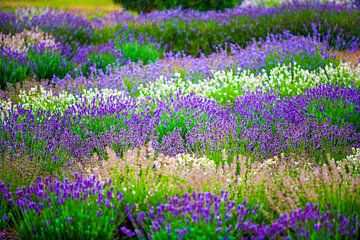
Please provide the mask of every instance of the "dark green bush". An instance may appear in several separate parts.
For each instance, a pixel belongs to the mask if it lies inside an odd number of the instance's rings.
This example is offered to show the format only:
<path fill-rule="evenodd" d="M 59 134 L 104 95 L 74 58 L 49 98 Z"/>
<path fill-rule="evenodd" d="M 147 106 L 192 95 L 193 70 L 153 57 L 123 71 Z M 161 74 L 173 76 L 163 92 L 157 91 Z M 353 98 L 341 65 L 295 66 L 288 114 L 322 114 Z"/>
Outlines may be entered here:
<path fill-rule="evenodd" d="M 156 9 L 156 4 L 154 0 L 114 0 L 115 3 L 118 3 L 122 5 L 125 9 L 134 11 L 143 12 L 149 12 Z"/>
<path fill-rule="evenodd" d="M 171 9 L 176 8 L 181 6 L 185 9 L 189 8 L 198 10 L 202 11 L 213 10 L 222 10 L 228 8 L 232 8 L 238 4 L 242 2 L 242 0 L 113 0 L 117 3 L 120 3 L 125 9 L 132 10 L 140 12 L 149 12 L 153 10 L 160 10 Z"/>
<path fill-rule="evenodd" d="M 239 4 L 243 1 L 241 0 L 155 0 L 158 9 L 169 9 L 176 8 L 180 6 L 181 6 L 185 9 L 189 8 L 198 10 L 202 11 L 215 10 L 223 10 L 227 8 L 232 8 L 238 4 Z"/>

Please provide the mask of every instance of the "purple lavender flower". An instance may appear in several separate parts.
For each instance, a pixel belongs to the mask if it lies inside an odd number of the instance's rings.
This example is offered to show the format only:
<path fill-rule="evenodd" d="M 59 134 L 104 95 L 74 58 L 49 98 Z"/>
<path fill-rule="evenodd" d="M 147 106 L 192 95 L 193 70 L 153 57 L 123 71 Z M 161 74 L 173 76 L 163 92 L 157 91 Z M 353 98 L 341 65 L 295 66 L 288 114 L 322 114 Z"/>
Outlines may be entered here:
<path fill-rule="evenodd" d="M 52 33 L 57 41 L 64 43 L 73 43 L 73 41 L 81 44 L 88 43 L 91 37 L 92 33 L 92 27 L 90 22 L 86 19 L 76 15 L 69 13 L 64 13 L 53 11 L 38 16 L 34 16 L 28 23 L 28 27 L 37 27 L 46 32 Z"/>
<path fill-rule="evenodd" d="M 53 198 L 56 200 L 56 204 L 63 205 L 65 201 L 74 200 L 82 202 L 83 201 L 85 202 L 89 199 L 97 195 L 102 195 L 109 184 L 108 182 L 101 183 L 95 180 L 93 176 L 86 178 L 81 175 L 77 175 L 76 179 L 73 183 L 67 179 L 61 182 L 48 176 L 44 181 L 40 178 L 34 186 L 18 188 L 17 193 L 21 190 L 25 194 L 17 194 L 14 196 L 9 193 L 9 189 L 7 186 L 0 190 L 0 197 L 7 202 L 13 202 L 16 204 L 11 207 L 19 207 L 24 211 L 35 210 L 40 215 L 45 206 L 54 205 L 54 202 L 47 200 Z M 105 202 L 109 200 L 100 199 L 97 203 L 101 206 L 106 206 Z M 112 208 L 115 202 L 119 202 L 120 200 L 112 199 L 112 204 L 107 208 Z M 100 210 L 96 213 L 98 217 L 102 215 L 104 211 Z M 70 222 L 74 219 L 70 216 L 65 219 Z M 79 195 L 77 198 L 73 198 L 75 193 Z M 8 216 L 3 216 L 3 220 L 8 219 Z M 38 192 L 42 192 L 42 194 L 38 194 Z M 72 189 L 72 191 L 68 190 Z"/>
<path fill-rule="evenodd" d="M 134 237 L 137 235 L 129 229 L 124 226 L 123 227 L 122 225 L 121 230 L 126 236 L 130 237 Z"/>
<path fill-rule="evenodd" d="M 5 221 L 6 222 L 10 220 L 11 219 L 7 216 L 5 214 L 2 218 L 4 222 Z"/>

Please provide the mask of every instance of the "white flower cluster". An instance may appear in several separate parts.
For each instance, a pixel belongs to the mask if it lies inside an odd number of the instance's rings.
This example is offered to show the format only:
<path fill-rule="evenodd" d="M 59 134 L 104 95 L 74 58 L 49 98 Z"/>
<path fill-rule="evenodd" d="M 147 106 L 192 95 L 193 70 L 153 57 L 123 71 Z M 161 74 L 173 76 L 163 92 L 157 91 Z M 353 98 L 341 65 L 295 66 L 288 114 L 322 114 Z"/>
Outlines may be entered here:
<path fill-rule="evenodd" d="M 351 166 L 352 166 L 353 169 L 352 169 L 355 174 L 359 174 L 360 176 L 360 148 L 352 148 L 353 154 L 346 157 L 345 161 Z"/>
<path fill-rule="evenodd" d="M 188 169 L 192 169 L 196 168 L 197 169 L 201 169 L 205 168 L 207 169 L 211 168 L 212 169 L 216 169 L 214 162 L 205 157 L 195 157 L 188 154 L 180 154 L 178 155 L 177 155 L 172 159 L 180 169 L 184 168 Z"/>
<path fill-rule="evenodd" d="M 27 92 L 21 91 L 17 99 L 17 103 L 22 105 L 25 108 L 30 108 L 30 106 L 35 110 L 39 109 L 43 110 L 58 111 L 56 110 L 65 111 L 70 106 L 74 104 L 78 103 L 84 100 L 84 98 L 89 102 L 94 99 L 99 99 L 101 98 L 106 99 L 112 96 L 119 96 L 124 95 L 124 92 L 116 90 L 109 89 L 105 89 L 99 90 L 94 88 L 94 89 L 85 90 L 78 94 L 74 94 L 64 91 L 63 91 L 58 94 L 54 94 L 52 90 L 48 90 L 41 86 L 37 86 L 32 88 Z"/>
<path fill-rule="evenodd" d="M 266 92 L 273 91 L 280 93 L 282 96 L 286 96 L 298 94 L 302 94 L 305 90 L 323 84 L 343 85 L 350 88 L 354 82 L 356 86 L 360 86 L 360 64 L 353 70 L 348 63 L 341 63 L 337 66 L 330 64 L 323 68 L 311 71 L 301 68 L 297 63 L 290 65 L 280 65 L 272 69 L 268 72 L 264 71 L 257 75 L 248 70 L 238 70 L 236 74 L 234 71 L 214 71 L 211 78 L 207 78 L 197 82 L 188 81 L 182 78 L 180 74 L 175 74 L 170 80 L 163 76 L 157 80 L 146 85 L 139 86 L 140 97 L 150 96 L 159 99 L 165 96 L 176 93 L 180 90 L 182 94 L 195 93 L 200 96 L 215 99 L 220 102 L 232 101 L 238 96 L 242 94 L 246 91 L 254 91 L 258 89 Z"/>
<path fill-rule="evenodd" d="M 32 31 L 28 30 L 24 30 L 23 32 L 17 33 L 13 35 L 8 35 L 1 33 L 0 34 L 0 46 L 4 47 L 13 51 L 22 52 L 26 52 L 32 47 L 38 44 L 43 44 L 46 50 L 47 49 L 57 49 L 58 45 L 55 41 L 55 40 L 51 35 L 43 33 L 43 32 L 38 30 Z"/>
<path fill-rule="evenodd" d="M 233 97 L 234 98 L 242 94 L 243 90 L 248 89 L 255 90 L 255 87 L 259 85 L 261 81 L 266 79 L 260 79 L 264 76 L 256 76 L 248 70 L 246 70 L 238 74 L 233 71 L 213 71 L 211 78 L 207 78 L 197 82 L 188 81 L 183 78 L 177 72 L 170 80 L 163 76 L 162 76 L 157 80 L 146 85 L 140 85 L 139 89 L 140 93 L 140 97 L 145 98 L 143 97 L 150 96 L 160 100 L 163 96 L 168 96 L 179 91 L 183 94 L 195 93 L 202 97 L 214 98 L 221 102 Z"/>
<path fill-rule="evenodd" d="M 266 76 L 266 80 L 262 82 L 260 88 L 263 90 L 267 91 L 271 89 L 283 95 L 291 95 L 302 94 L 307 89 L 315 87 L 322 84 L 342 85 L 346 87 L 351 87 L 353 82 L 358 83 L 360 82 L 360 66 L 359 64 L 355 70 L 351 69 L 350 65 L 346 63 L 342 63 L 337 66 L 331 64 L 313 71 L 303 69 L 295 63 L 294 65 L 287 66 L 285 65 L 276 67 L 271 69 L 269 75 L 264 72 L 261 74 Z"/>
<path fill-rule="evenodd" d="M 3 100 L 0 99 L 0 120 L 3 120 L 6 115 L 7 117 L 7 113 L 10 108 L 11 110 L 12 104 L 12 102 L 11 101 L 7 101 Z"/>

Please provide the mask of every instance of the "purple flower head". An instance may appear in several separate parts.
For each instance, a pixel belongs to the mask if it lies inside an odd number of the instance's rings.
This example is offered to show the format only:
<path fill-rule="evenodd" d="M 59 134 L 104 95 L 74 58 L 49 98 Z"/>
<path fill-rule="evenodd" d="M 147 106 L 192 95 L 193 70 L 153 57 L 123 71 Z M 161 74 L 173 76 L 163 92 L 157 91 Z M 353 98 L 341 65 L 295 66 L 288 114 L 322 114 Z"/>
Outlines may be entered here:
<path fill-rule="evenodd" d="M 134 232 L 124 226 L 123 227 L 122 225 L 121 230 L 126 236 L 131 237 L 135 237 L 136 235 Z"/>
<path fill-rule="evenodd" d="M 101 215 L 103 214 L 101 210 L 99 210 L 96 214 L 97 217 L 103 216 Z"/>

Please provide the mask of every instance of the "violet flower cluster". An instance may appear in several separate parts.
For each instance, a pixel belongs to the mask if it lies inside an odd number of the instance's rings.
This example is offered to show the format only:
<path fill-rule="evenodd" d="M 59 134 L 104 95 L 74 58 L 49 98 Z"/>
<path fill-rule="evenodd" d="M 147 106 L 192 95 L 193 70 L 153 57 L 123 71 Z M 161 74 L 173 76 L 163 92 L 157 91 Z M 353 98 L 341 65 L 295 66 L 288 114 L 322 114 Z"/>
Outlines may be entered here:
<path fill-rule="evenodd" d="M 0 58 L 3 58 L 9 60 L 7 61 L 11 61 L 13 60 L 19 63 L 20 64 L 26 65 L 28 58 L 26 52 L 19 51 L 13 50 L 12 49 L 1 46 L 0 47 Z M 4 67 L 6 67 L 5 65 Z"/>
<path fill-rule="evenodd" d="M 360 136 L 356 129 L 357 122 L 351 122 L 349 115 L 345 114 L 342 118 L 331 113 L 332 109 L 338 106 L 338 102 L 345 102 L 341 108 L 345 108 L 350 105 L 354 106 L 355 116 L 359 110 L 360 94 L 359 90 L 327 86 L 321 86 L 317 88 L 309 90 L 303 95 L 280 99 L 278 95 L 270 94 L 249 94 L 237 98 L 233 109 L 239 120 L 237 126 L 239 133 L 238 137 L 242 143 L 241 144 L 246 150 L 246 152 L 257 152 L 271 157 L 281 152 L 295 151 L 299 154 L 306 154 L 320 150 L 329 151 L 328 153 L 336 154 L 336 150 L 328 146 L 331 141 L 336 141 L 339 145 L 343 141 L 350 143 L 351 142 L 357 146 L 360 144 Z M 308 107 L 315 103 L 316 111 L 311 112 Z M 336 124 L 337 121 L 344 121 L 344 124 Z M 299 152 L 296 151 L 297 148 L 303 149 Z M 313 115 L 323 112 L 323 115 Z"/>
<path fill-rule="evenodd" d="M 133 231 L 124 226 L 120 229 L 129 237 L 137 236 L 142 239 L 160 239 L 163 237 L 170 237 L 170 239 L 191 239 L 200 235 L 210 238 L 221 237 L 225 239 L 273 239 L 286 238 L 307 239 L 311 236 L 316 236 L 320 238 L 335 237 L 347 239 L 356 238 L 359 234 L 360 223 L 357 219 L 356 213 L 351 217 L 346 217 L 337 213 L 329 207 L 328 211 L 322 213 L 317 205 L 309 203 L 304 207 L 282 215 L 280 217 L 269 224 L 257 224 L 257 218 L 259 218 L 258 207 L 249 207 L 246 200 L 241 204 L 237 204 L 233 201 L 229 201 L 227 192 L 222 191 L 220 196 L 210 193 L 198 193 L 186 194 L 181 197 L 167 197 L 165 203 L 160 203 L 156 206 L 151 206 L 148 212 L 141 212 L 129 216 L 135 228 Z"/>
<path fill-rule="evenodd" d="M 357 131 L 360 93 L 358 89 L 324 86 L 307 91 L 304 96 L 281 98 L 275 94 L 252 93 L 237 98 L 233 106 L 224 107 L 212 100 L 201 98 L 193 94 L 185 96 L 178 94 L 155 104 L 140 102 L 127 96 L 112 96 L 106 99 L 101 98 L 85 99 L 69 107 L 64 113 L 56 112 L 27 110 L 20 106 L 11 108 L 0 125 L 0 152 L 2 156 L 29 157 L 44 161 L 51 159 L 55 162 L 66 159 L 63 163 L 72 158 L 89 159 L 93 153 L 103 154 L 108 145 L 120 153 L 130 148 L 139 147 L 151 141 L 157 151 L 170 155 L 182 153 L 196 153 L 201 155 L 225 149 L 235 154 L 239 153 L 261 159 L 272 157 L 283 153 L 293 153 L 306 157 L 326 158 L 327 153 L 338 159 L 345 156 L 352 147 L 359 147 L 360 135 Z M 339 108 L 343 110 L 334 115 L 333 110 Z"/>
<path fill-rule="evenodd" d="M 13 13 L 0 11 L 0 32 L 8 34 L 11 33 L 16 33 L 21 31 L 24 29 L 27 18 L 19 18 L 14 14 Z"/>
<path fill-rule="evenodd" d="M 38 27 L 43 31 L 48 33 L 52 33 L 57 41 L 65 43 L 71 43 L 74 39 L 76 42 L 81 44 L 88 43 L 92 36 L 92 27 L 90 22 L 86 19 L 76 15 L 69 13 L 65 13 L 53 11 L 39 16 L 34 16 L 29 22 L 27 28 L 34 28 Z"/>
<path fill-rule="evenodd" d="M 24 213 L 28 211 L 34 211 L 38 215 L 40 215 L 43 209 L 49 207 L 53 207 L 61 205 L 70 200 L 74 200 L 82 202 L 86 202 L 93 198 L 98 206 L 113 209 L 119 202 L 123 200 L 123 195 L 120 191 L 114 192 L 114 188 L 111 184 L 111 179 L 104 182 L 97 180 L 95 175 L 90 177 L 85 177 L 77 173 L 74 174 L 75 180 L 71 181 L 67 179 L 60 181 L 49 176 L 44 179 L 39 178 L 35 185 L 31 186 L 18 188 L 15 192 L 10 191 L 10 186 L 0 181 L 0 202 L 11 209 L 18 208 Z M 4 219 L 10 220 L 8 216 L 0 216 Z"/>

